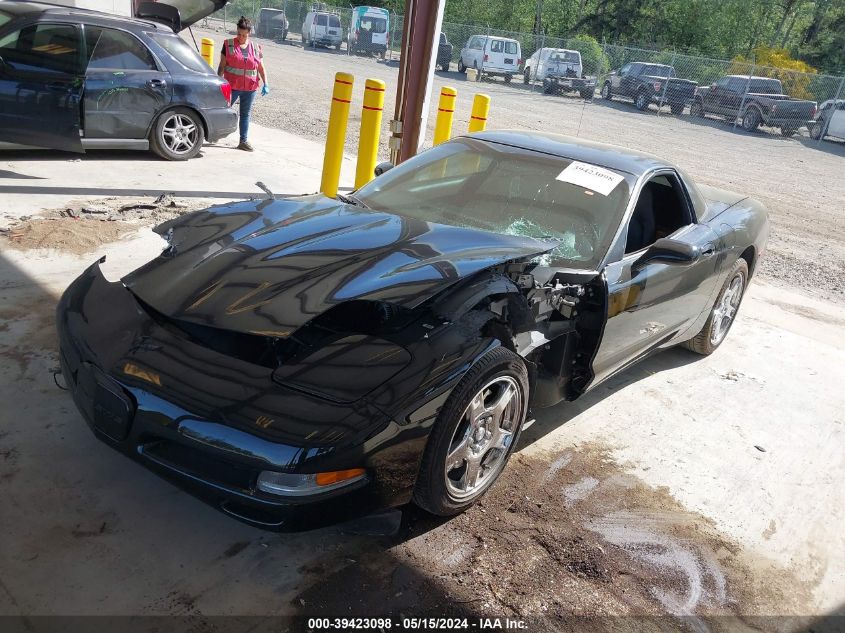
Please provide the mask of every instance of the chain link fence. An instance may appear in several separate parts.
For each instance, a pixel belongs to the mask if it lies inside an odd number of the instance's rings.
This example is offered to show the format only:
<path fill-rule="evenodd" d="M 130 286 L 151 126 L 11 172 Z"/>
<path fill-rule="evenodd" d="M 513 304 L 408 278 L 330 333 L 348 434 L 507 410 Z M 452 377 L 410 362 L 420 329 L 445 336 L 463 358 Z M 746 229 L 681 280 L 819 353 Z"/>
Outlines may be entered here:
<path fill-rule="evenodd" d="M 640 110 L 655 112 L 659 116 L 686 116 L 704 123 L 722 121 L 736 130 L 753 131 L 757 129 L 789 136 L 803 129 L 814 138 L 822 138 L 830 115 L 845 97 L 845 77 L 798 72 L 759 65 L 753 61 L 719 60 L 667 50 L 655 50 L 602 43 L 586 35 L 562 39 L 539 34 L 506 31 L 483 26 L 443 22 L 437 69 L 464 72 L 471 68 L 478 80 L 502 81 L 524 91 L 566 95 L 588 100 L 600 98 L 628 103 Z M 338 24 L 339 39 L 327 43 L 350 55 L 348 43 L 354 10 L 298 0 L 235 0 L 209 19 L 221 23 L 226 32 L 234 31 L 236 20 L 242 15 L 252 19 L 259 35 L 314 47 L 323 45 L 303 31 L 309 11 L 328 11 L 332 25 Z M 403 30 L 403 15 L 392 13 L 388 17 L 386 50 L 376 52 L 389 60 L 398 60 Z M 288 29 L 267 29 L 263 25 L 274 16 L 262 14 L 262 8 L 284 11 Z"/>

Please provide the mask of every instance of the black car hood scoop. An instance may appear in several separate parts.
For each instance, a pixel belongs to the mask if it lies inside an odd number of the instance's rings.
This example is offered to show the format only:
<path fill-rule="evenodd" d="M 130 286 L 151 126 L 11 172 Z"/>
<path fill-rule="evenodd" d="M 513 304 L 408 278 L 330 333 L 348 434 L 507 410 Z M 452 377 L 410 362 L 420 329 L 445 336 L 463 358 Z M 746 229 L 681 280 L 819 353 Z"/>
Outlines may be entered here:
<path fill-rule="evenodd" d="M 172 318 L 240 332 L 279 337 L 286 336 L 335 305 L 350 300 L 384 301 L 412 309 L 451 285 L 486 268 L 512 260 L 534 257 L 557 246 L 555 242 L 432 223 L 348 205 L 320 196 L 293 199 L 242 202 L 193 213 L 162 224 L 154 230 L 169 237 L 171 246 L 159 257 L 124 278 L 124 283 L 133 293 L 156 310 Z"/>

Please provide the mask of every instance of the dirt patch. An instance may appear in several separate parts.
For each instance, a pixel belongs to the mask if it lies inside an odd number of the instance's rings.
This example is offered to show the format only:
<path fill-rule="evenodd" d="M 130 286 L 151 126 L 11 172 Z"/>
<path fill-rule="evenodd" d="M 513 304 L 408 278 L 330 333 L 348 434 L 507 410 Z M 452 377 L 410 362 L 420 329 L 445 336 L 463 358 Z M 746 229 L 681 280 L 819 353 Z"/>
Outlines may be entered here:
<path fill-rule="evenodd" d="M 31 249 L 53 249 L 76 254 L 89 253 L 101 245 L 116 241 L 123 235 L 137 229 L 137 226 L 126 222 L 90 220 L 69 220 L 38 219 L 27 221 L 15 226 L 7 235 L 8 244 L 13 248 L 24 250 Z"/>
<path fill-rule="evenodd" d="M 562 630 L 586 614 L 597 618 L 589 630 L 612 630 L 621 623 L 606 616 L 657 617 L 676 616 L 681 630 L 760 630 L 754 616 L 812 613 L 811 583 L 803 582 L 790 572 L 747 555 L 740 546 L 721 535 L 709 519 L 685 510 L 666 490 L 650 488 L 612 461 L 606 448 L 585 445 L 581 450 L 543 457 L 514 457 L 504 477 L 483 500 L 464 514 L 445 522 L 414 512 L 398 538 L 358 556 L 358 561 L 314 580 L 315 584 L 296 598 L 293 605 L 301 614 L 346 613 L 350 615 L 451 613 L 477 617 L 503 616 L 529 619 L 543 630 Z M 778 630 L 769 620 L 762 629 Z M 342 588 L 356 586 L 354 597 Z M 655 620 L 653 631 L 668 623 Z"/>
<path fill-rule="evenodd" d="M 207 207 L 207 201 L 195 199 L 188 201 L 176 200 L 166 193 L 154 199 L 143 200 L 118 197 L 94 200 L 75 200 L 61 208 L 46 210 L 37 217 L 23 217 L 0 232 L 9 247 L 19 249 L 53 249 L 76 254 L 90 253 L 103 244 L 116 241 L 126 234 L 145 226 L 154 225 L 194 210 Z"/>

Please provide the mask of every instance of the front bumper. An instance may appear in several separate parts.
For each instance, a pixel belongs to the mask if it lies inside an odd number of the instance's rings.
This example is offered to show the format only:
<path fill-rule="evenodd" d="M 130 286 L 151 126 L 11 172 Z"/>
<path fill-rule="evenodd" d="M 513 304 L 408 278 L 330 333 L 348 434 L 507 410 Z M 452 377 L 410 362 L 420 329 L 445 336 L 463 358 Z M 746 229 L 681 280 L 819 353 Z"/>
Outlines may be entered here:
<path fill-rule="evenodd" d="M 248 406 L 236 400 L 214 413 L 205 405 L 215 397 L 191 384 L 192 369 L 187 364 L 170 373 L 154 359 L 158 355 L 187 359 L 187 363 L 200 363 L 212 382 L 226 380 L 228 368 L 209 364 L 211 351 L 181 342 L 151 320 L 121 283 L 108 283 L 95 265 L 84 272 L 64 293 L 56 309 L 62 372 L 77 407 L 97 438 L 228 515 L 263 529 L 296 530 L 318 527 L 409 501 L 410 490 L 380 484 L 377 461 L 353 448 L 346 453 L 325 445 L 311 445 L 303 441 L 286 441 L 261 432 L 270 419 L 265 413 L 255 419 L 255 434 L 237 422 L 238 412 Z M 261 470 L 285 472 L 320 472 L 358 466 L 368 469 L 365 480 L 314 496 L 285 498 L 261 491 L 255 483 Z M 263 388 L 282 393 L 271 397 L 281 411 L 312 410 L 315 429 L 355 425 L 357 418 L 351 414 L 341 421 L 319 422 L 328 415 L 318 402 L 302 402 L 309 397 L 272 385 L 244 394 L 251 403 L 261 401 Z M 249 384 L 261 382 L 261 376 L 254 371 L 247 377 Z M 287 433 L 283 414 L 277 413 L 281 434 Z M 380 413 L 369 409 L 362 415 L 373 419 Z M 216 391 L 230 390 L 234 387 L 217 383 Z M 184 405 L 191 400 L 196 404 L 190 409 Z M 253 416 L 257 410 L 250 409 L 246 415 Z M 388 428 L 392 421 L 382 416 Z M 163 390 L 172 389 L 172 398 Z M 232 367 L 241 374 L 244 368 Z"/>
<path fill-rule="evenodd" d="M 231 107 L 213 108 L 203 110 L 203 114 L 208 128 L 208 142 L 215 143 L 236 131 L 238 124 L 238 115 L 235 109 Z"/>

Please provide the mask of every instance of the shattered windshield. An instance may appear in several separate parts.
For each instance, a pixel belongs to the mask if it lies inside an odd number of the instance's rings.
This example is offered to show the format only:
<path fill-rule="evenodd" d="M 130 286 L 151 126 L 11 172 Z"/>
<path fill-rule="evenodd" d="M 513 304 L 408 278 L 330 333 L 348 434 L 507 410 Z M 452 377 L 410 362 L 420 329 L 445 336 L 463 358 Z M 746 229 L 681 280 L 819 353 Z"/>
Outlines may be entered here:
<path fill-rule="evenodd" d="M 548 265 L 582 268 L 595 268 L 606 253 L 620 223 L 635 180 L 632 175 L 529 150 L 462 137 L 440 145 L 405 162 L 358 190 L 354 196 L 370 208 L 430 222 L 545 240 L 557 245 L 541 263 Z M 594 190 L 588 186 L 590 177 L 605 178 L 605 183 L 593 182 Z M 582 168 L 578 174 L 573 173 L 569 166 Z M 591 170 L 599 173 L 583 175 Z"/>

